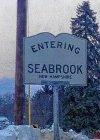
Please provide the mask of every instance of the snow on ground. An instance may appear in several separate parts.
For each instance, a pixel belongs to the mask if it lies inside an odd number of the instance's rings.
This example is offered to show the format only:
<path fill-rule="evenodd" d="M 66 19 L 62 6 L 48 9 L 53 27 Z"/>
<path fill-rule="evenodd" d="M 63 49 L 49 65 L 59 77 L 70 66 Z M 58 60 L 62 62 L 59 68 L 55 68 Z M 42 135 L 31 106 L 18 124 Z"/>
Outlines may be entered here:
<path fill-rule="evenodd" d="M 53 130 L 51 129 L 45 129 L 41 130 L 37 128 L 33 128 L 32 126 L 23 125 L 21 126 L 17 126 L 11 125 L 9 126 L 5 129 L 4 130 L 0 130 L 0 140 L 53 140 Z M 88 140 L 90 139 L 86 136 L 81 134 L 82 133 L 78 134 L 72 130 L 71 130 L 68 132 L 63 132 L 62 128 L 61 130 L 60 128 L 60 140 Z"/>

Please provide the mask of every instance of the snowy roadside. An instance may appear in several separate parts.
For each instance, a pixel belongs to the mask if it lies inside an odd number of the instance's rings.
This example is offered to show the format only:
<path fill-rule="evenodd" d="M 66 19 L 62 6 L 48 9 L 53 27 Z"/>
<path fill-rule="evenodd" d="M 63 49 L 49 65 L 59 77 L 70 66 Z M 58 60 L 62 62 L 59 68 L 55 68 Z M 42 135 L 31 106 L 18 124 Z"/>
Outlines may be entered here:
<path fill-rule="evenodd" d="M 28 125 L 19 126 L 11 125 L 9 126 L 5 129 L 4 130 L 0 130 L 0 140 L 53 140 L 53 130 L 51 129 L 47 129 L 41 130 L 37 128 L 33 128 L 32 126 L 26 126 Z M 62 128 L 61 130 L 60 128 L 60 139 L 63 140 L 90 140 L 87 136 L 80 134 L 82 133 L 78 134 L 72 130 L 71 130 L 68 132 L 63 132 Z"/>

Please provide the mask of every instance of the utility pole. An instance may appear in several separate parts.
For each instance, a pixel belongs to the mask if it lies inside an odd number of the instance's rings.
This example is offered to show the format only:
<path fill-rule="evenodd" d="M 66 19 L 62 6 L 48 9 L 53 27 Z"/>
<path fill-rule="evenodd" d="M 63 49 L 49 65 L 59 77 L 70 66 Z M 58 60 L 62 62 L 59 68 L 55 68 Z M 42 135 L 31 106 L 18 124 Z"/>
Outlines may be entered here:
<path fill-rule="evenodd" d="M 23 83 L 23 37 L 25 37 L 27 33 L 27 0 L 17 0 L 17 27 L 16 44 L 16 64 L 15 81 L 15 102 L 14 109 L 15 124 L 17 125 L 21 125 L 23 124 L 24 116 L 25 100 L 25 87 Z"/>

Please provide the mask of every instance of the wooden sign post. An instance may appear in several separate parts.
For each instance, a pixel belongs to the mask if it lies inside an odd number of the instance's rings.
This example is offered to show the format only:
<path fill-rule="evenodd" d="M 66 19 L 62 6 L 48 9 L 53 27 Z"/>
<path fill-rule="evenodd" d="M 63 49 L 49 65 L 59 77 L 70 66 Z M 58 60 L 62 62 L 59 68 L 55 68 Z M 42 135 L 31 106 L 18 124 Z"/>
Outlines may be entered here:
<path fill-rule="evenodd" d="M 54 140 L 60 140 L 59 133 L 59 99 L 58 86 L 53 86 L 53 112 L 54 126 Z"/>

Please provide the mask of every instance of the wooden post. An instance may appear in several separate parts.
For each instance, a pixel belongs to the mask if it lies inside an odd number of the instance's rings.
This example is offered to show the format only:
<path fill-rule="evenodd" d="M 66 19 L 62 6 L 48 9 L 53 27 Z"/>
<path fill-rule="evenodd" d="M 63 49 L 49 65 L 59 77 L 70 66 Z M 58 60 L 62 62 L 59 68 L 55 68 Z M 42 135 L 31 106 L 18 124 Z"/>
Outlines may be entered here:
<path fill-rule="evenodd" d="M 31 115 L 32 117 L 31 110 L 31 88 L 29 84 L 29 86 L 28 89 L 29 87 L 28 93 L 29 91 L 28 96 L 29 94 L 28 103 L 28 113 L 29 121 L 29 125 L 32 125 L 32 120 Z"/>
<path fill-rule="evenodd" d="M 16 44 L 16 64 L 15 81 L 15 102 L 14 109 L 15 124 L 17 125 L 21 125 L 23 124 L 24 116 L 25 100 L 25 87 L 23 83 L 23 37 L 27 36 L 26 35 L 27 25 L 27 0 L 17 0 L 17 27 Z"/>
<path fill-rule="evenodd" d="M 58 86 L 56 85 L 54 86 L 53 87 L 53 111 L 54 125 L 54 140 L 60 140 L 59 133 L 59 99 Z"/>

